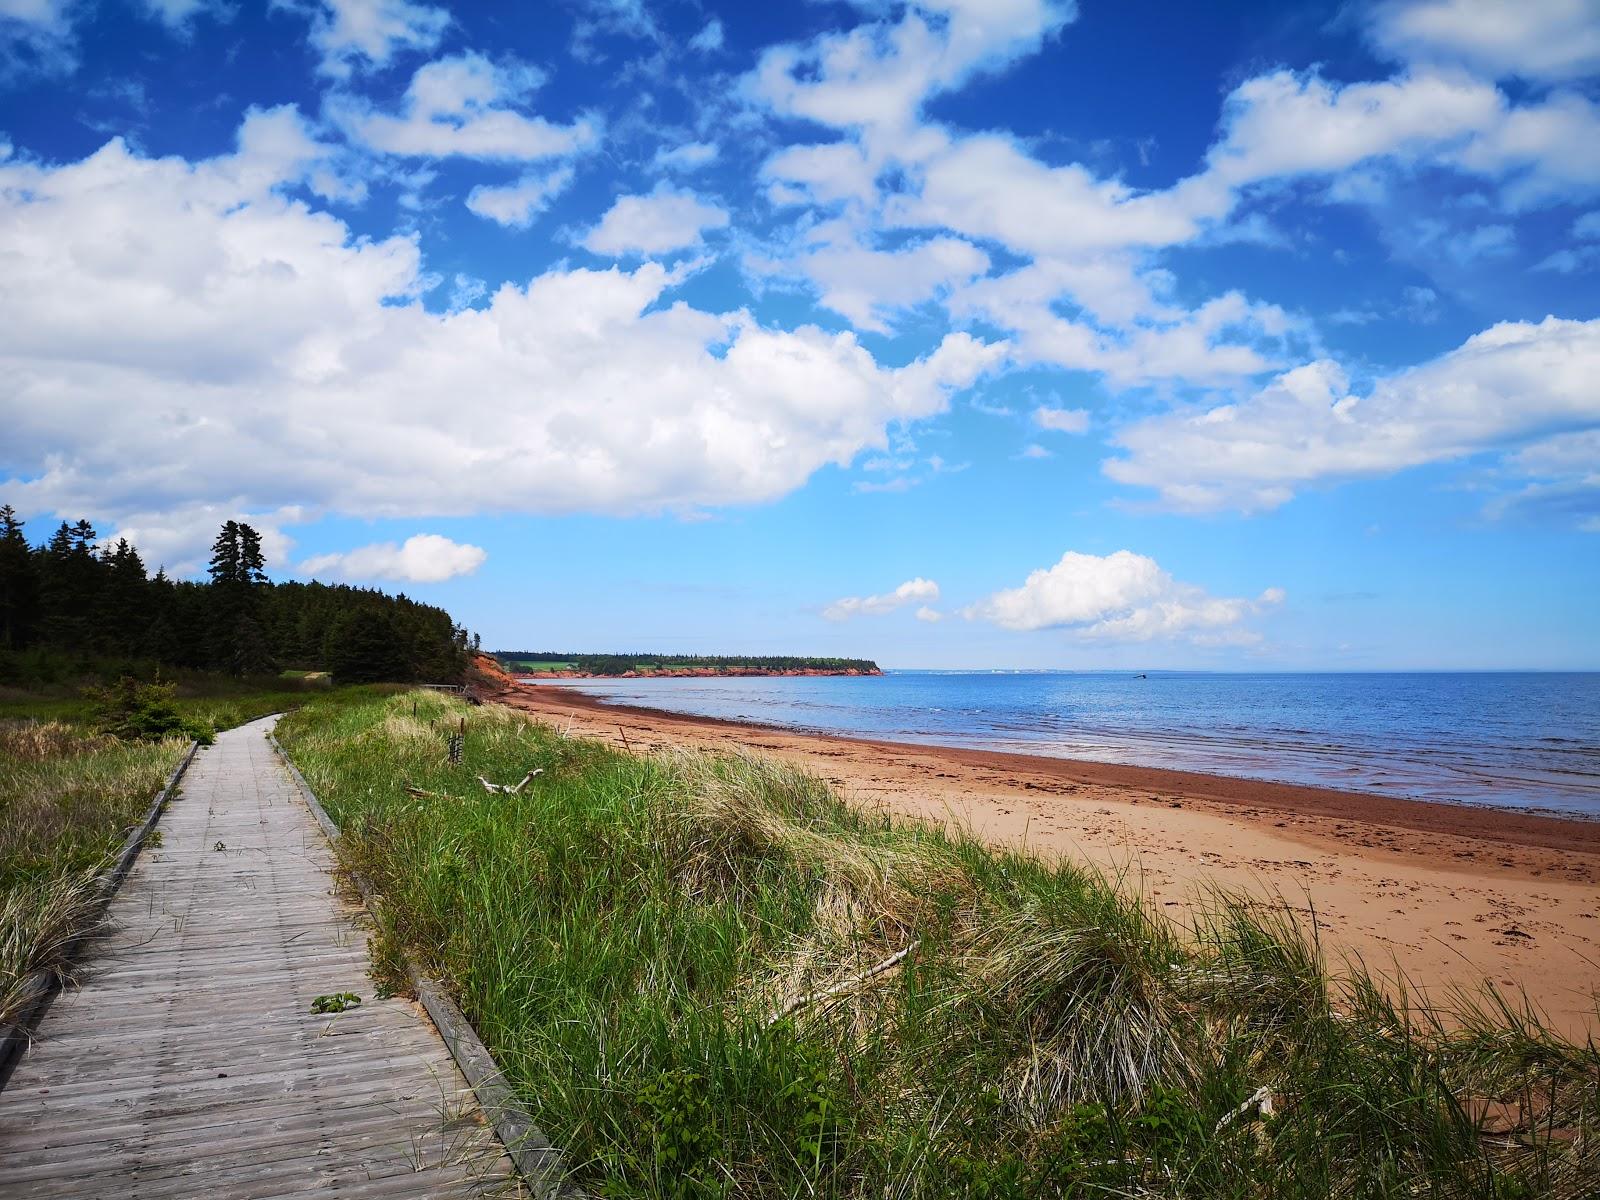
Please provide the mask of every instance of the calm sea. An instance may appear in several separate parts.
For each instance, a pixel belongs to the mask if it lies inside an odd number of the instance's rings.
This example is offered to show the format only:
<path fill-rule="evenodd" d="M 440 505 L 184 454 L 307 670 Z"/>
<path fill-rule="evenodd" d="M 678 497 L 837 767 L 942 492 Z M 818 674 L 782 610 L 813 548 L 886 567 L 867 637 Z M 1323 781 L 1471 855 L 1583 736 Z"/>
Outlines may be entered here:
<path fill-rule="evenodd" d="M 1153 672 L 1143 679 L 1121 673 L 894 671 L 882 677 L 571 680 L 549 686 L 572 686 L 614 702 L 840 734 L 1185 769 L 1482 805 L 1553 809 L 1600 817 L 1600 673 L 1245 674 Z"/>

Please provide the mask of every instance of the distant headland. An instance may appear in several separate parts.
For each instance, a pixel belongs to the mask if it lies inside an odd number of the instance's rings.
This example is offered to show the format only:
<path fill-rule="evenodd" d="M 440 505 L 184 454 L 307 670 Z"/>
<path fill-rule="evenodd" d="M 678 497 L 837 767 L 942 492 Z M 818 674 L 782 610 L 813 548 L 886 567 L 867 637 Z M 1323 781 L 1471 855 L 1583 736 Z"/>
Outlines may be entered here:
<path fill-rule="evenodd" d="M 621 677 L 816 676 L 877 676 L 883 673 L 875 662 L 868 659 L 828 657 L 776 656 L 681 655 L 629 653 L 596 654 L 507 650 L 494 652 L 493 656 L 509 673 L 554 678 Z"/>

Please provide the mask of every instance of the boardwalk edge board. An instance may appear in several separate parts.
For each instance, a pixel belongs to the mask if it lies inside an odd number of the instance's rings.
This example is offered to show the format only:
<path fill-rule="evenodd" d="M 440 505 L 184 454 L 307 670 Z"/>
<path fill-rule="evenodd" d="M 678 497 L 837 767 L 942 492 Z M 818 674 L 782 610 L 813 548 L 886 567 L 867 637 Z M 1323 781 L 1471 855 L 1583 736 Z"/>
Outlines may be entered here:
<path fill-rule="evenodd" d="M 424 976 L 409 954 L 404 954 L 405 967 L 417 994 L 523 1180 L 540 1200 L 584 1200 L 584 1193 L 568 1181 L 562 1153 L 540 1131 L 507 1082 L 503 1072 L 460 1009 L 438 984 Z M 330 843 L 336 848 L 342 835 L 291 758 L 272 732 L 265 735 L 283 762 L 297 790 Z M 348 871 L 375 923 L 382 921 L 374 890 L 360 872 Z"/>
<path fill-rule="evenodd" d="M 86 940 L 99 929 L 103 915 L 136 860 L 149 833 L 155 826 L 199 748 L 199 742 L 191 741 L 183 756 L 153 800 L 142 821 L 130 831 L 114 864 L 95 880 L 97 896 L 94 918 L 64 947 L 62 955 L 63 968 L 38 970 L 26 977 L 20 986 L 25 998 L 15 1022 L 0 1025 L 0 1089 L 4 1088 L 60 987 L 62 970 L 73 963 Z"/>

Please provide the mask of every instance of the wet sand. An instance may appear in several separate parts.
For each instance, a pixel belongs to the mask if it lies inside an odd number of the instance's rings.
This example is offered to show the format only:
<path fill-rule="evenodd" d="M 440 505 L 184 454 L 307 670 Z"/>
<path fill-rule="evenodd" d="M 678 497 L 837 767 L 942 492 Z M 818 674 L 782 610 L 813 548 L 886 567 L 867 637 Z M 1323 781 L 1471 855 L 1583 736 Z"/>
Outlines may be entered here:
<path fill-rule="evenodd" d="M 1526 995 L 1566 1033 L 1600 1032 L 1600 822 L 1444 804 L 1196 773 L 811 734 L 610 704 L 560 685 L 520 685 L 503 678 L 487 687 L 495 700 L 532 712 L 572 732 L 642 753 L 677 746 L 769 754 L 797 763 L 832 781 L 854 804 L 964 828 L 997 845 L 1077 859 L 1123 874 L 1175 917 L 1210 885 L 1281 896 L 1303 913 L 1313 910 L 1329 957 L 1358 956 L 1377 972 L 1400 971 L 1428 997 L 1445 1002 L 1452 987 L 1490 983 Z"/>

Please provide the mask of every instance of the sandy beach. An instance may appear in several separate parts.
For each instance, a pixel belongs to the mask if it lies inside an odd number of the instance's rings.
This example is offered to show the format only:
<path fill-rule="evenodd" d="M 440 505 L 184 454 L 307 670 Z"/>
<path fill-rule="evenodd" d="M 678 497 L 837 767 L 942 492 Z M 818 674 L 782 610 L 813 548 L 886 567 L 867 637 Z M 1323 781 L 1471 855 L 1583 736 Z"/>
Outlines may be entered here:
<path fill-rule="evenodd" d="M 608 704 L 563 685 L 521 685 L 502 676 L 484 680 L 484 697 L 529 711 L 580 734 L 643 753 L 678 746 L 776 755 L 828 778 L 854 803 L 902 816 L 965 827 L 994 844 L 1078 859 L 1123 875 L 1175 915 L 1211 886 L 1282 896 L 1297 909 L 1314 913 L 1330 958 L 1355 955 L 1386 975 L 1397 967 L 1428 997 L 1445 1001 L 1452 987 L 1491 983 L 1527 995 L 1557 1026 L 1571 1033 L 1600 1031 L 1600 823 L 1186 772 L 808 734 Z"/>

